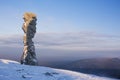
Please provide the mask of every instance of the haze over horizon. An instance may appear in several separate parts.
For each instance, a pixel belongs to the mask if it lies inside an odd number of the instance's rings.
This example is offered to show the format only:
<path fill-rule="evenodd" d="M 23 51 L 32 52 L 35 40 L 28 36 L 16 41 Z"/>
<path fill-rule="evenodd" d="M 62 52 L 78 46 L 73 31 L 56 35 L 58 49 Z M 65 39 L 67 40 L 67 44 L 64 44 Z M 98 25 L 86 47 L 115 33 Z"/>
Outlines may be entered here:
<path fill-rule="evenodd" d="M 38 59 L 45 61 L 64 60 L 74 60 L 86 58 L 110 57 L 120 57 L 120 8 L 120 1 L 118 0 L 56 0 L 38 0 L 31 0 L 27 1 L 21 0 L 22 1 L 16 0 L 9 1 L 7 0 L 2 0 L 0 4 L 1 13 L 0 15 L 1 17 L 0 22 L 0 58 L 17 59 L 21 57 L 23 49 L 23 44 L 22 40 L 23 36 L 23 32 L 21 28 L 23 23 L 23 19 L 22 18 L 24 13 L 27 12 L 32 12 L 36 14 L 37 14 L 37 32 L 35 37 L 34 40 L 36 48 L 36 51 Z"/>

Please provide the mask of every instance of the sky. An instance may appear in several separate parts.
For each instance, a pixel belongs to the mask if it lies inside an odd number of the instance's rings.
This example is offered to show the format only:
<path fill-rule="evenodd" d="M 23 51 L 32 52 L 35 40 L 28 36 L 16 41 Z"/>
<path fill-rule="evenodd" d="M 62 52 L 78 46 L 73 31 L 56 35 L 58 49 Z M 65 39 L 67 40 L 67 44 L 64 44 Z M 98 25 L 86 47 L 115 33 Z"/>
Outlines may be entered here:
<path fill-rule="evenodd" d="M 61 60 L 79 59 L 83 58 L 102 57 L 120 57 L 120 4 L 119 6 L 120 2 L 119 0 L 28 0 L 1 0 L 0 5 L 0 36 L 0 58 L 9 58 L 13 56 L 13 55 L 20 56 L 22 55 L 23 43 L 22 38 L 24 33 L 23 32 L 21 28 L 23 23 L 23 19 L 22 18 L 24 13 L 27 12 L 32 12 L 36 14 L 37 16 L 37 32 L 35 38 L 33 39 L 35 43 L 36 48 L 36 52 L 39 58 L 43 60 L 53 60 L 57 59 Z"/>

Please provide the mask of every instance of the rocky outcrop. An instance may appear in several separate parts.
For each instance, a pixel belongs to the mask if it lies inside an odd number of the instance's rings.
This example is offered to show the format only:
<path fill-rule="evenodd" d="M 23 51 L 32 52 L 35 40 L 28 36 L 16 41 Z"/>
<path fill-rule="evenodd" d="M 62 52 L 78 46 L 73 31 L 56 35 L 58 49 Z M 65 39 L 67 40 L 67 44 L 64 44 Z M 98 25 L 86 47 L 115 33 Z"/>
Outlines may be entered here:
<path fill-rule="evenodd" d="M 32 65 L 37 65 L 37 61 L 36 56 L 34 42 L 33 43 L 32 38 L 34 38 L 36 31 L 36 23 L 37 19 L 35 14 L 31 13 L 25 13 L 23 18 L 24 20 L 24 22 L 22 28 L 24 32 L 24 35 L 23 40 L 24 46 L 23 53 L 21 59 L 21 64 Z"/>

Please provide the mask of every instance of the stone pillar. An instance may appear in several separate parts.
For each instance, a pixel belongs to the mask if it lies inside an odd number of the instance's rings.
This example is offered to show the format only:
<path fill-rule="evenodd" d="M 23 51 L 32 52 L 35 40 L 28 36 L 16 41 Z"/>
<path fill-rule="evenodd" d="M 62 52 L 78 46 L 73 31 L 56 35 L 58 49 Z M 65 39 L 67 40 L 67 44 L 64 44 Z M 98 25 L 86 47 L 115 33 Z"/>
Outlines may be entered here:
<path fill-rule="evenodd" d="M 22 28 L 24 32 L 24 35 L 23 40 L 24 46 L 23 53 L 21 59 L 21 64 L 32 65 L 37 65 L 38 62 L 37 61 L 35 50 L 34 41 L 33 43 L 32 38 L 34 38 L 36 31 L 36 23 L 37 19 L 35 14 L 31 13 L 25 13 L 23 17 L 24 21 Z"/>

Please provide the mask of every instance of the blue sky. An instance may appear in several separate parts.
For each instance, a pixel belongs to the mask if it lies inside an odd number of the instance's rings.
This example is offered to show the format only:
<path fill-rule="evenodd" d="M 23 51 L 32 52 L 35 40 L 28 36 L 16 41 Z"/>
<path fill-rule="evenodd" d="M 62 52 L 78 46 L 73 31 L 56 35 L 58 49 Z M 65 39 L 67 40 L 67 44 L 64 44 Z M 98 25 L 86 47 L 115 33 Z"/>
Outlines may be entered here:
<path fill-rule="evenodd" d="M 36 36 L 34 40 L 36 44 L 36 48 L 39 49 L 44 49 L 50 51 L 50 49 L 54 50 L 57 52 L 56 50 L 61 50 L 63 54 L 61 55 L 65 55 L 68 56 L 64 50 L 66 50 L 69 52 L 73 51 L 73 53 L 71 53 L 72 56 L 75 50 L 75 52 L 80 55 L 79 51 L 97 51 L 96 53 L 97 57 L 99 52 L 100 54 L 100 51 L 108 51 L 106 54 L 102 53 L 102 57 L 107 56 L 114 56 L 114 52 L 115 50 L 115 56 L 120 56 L 120 27 L 120 0 L 28 0 L 1 0 L 0 5 L 0 18 L 1 16 L 0 23 L 0 37 L 1 43 L 0 41 L 1 48 L 8 48 L 8 51 L 4 50 L 0 52 L 4 53 L 8 53 L 11 49 L 10 47 L 16 47 L 20 48 L 21 51 L 23 46 L 22 39 L 23 32 L 21 28 L 23 23 L 22 17 L 23 17 L 24 12 L 32 12 L 37 14 L 37 19 L 38 17 L 37 24 L 37 32 Z M 109 50 L 110 51 L 113 51 L 113 53 L 109 54 Z M 55 57 L 55 54 L 49 53 L 51 54 Z M 19 51 L 18 54 L 22 54 Z M 46 57 L 47 55 L 47 51 L 45 55 Z M 88 55 L 86 56 L 90 55 L 92 54 L 86 54 Z M 58 55 L 57 53 L 56 56 Z"/>
<path fill-rule="evenodd" d="M 5 33 L 22 33 L 22 30 L 21 32 L 20 28 L 23 22 L 22 17 L 23 13 L 28 11 L 29 12 L 33 12 L 37 14 L 38 16 L 38 23 L 37 28 L 38 26 L 38 31 L 45 32 L 69 32 L 89 31 L 108 34 L 113 34 L 118 35 L 120 32 L 119 33 L 120 26 L 119 28 L 120 24 L 120 1 L 118 0 L 33 0 L 28 1 L 22 0 L 14 0 L 10 1 L 6 0 L 2 0 L 0 4 L 1 5 L 0 10 L 1 8 L 1 21 L 0 19 L 1 24 L 0 25 L 2 28 L 0 32 Z M 7 31 L 6 28 L 9 28 Z M 7 25 L 6 23 L 7 21 Z M 16 30 L 17 28 L 17 32 Z"/>

